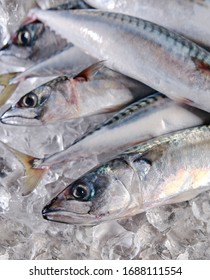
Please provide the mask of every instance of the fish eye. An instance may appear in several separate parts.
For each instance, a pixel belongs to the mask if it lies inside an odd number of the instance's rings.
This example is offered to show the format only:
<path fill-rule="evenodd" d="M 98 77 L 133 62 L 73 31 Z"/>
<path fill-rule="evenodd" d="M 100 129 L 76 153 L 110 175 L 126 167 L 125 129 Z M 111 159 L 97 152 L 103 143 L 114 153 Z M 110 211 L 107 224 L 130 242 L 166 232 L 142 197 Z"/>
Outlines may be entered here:
<path fill-rule="evenodd" d="M 30 94 L 25 95 L 22 99 L 20 104 L 18 104 L 22 107 L 28 107 L 26 108 L 32 107 L 36 107 L 38 103 L 38 99 L 37 95 L 33 93 L 28 93 Z"/>
<path fill-rule="evenodd" d="M 17 42 L 19 45 L 26 46 L 30 46 L 31 42 L 31 36 L 29 31 L 27 30 L 21 30 L 23 31 L 19 31 L 17 38 Z"/>
<path fill-rule="evenodd" d="M 91 196 L 92 198 L 93 192 L 90 187 L 84 184 L 80 183 L 78 184 L 74 186 L 73 185 L 72 192 L 72 196 L 77 200 L 84 200 L 82 201 L 88 200 Z"/>

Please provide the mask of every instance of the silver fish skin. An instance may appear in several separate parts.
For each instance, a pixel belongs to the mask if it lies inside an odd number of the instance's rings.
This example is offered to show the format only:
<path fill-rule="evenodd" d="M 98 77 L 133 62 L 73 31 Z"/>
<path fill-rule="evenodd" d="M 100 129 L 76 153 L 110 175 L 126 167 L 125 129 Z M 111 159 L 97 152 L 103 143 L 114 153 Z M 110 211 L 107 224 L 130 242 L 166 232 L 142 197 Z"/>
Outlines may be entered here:
<path fill-rule="evenodd" d="M 210 97 L 209 93 L 210 85 L 210 77 L 209 73 L 210 61 L 210 54 L 205 50 L 191 41 L 181 36 L 158 25 L 145 20 L 121 14 L 94 10 L 54 11 L 43 11 L 35 9 L 30 12 L 30 17 L 40 19 L 58 34 L 71 42 L 99 60 L 106 60 L 106 66 L 144 83 L 174 100 L 189 104 L 204 110 L 210 113 Z"/>
<path fill-rule="evenodd" d="M 11 80 L 10 83 L 16 83 L 21 81 L 30 77 L 36 76 L 37 77 L 42 76 L 63 75 L 74 76 L 80 72 L 85 68 L 97 62 L 98 60 L 86 54 L 78 48 L 70 45 L 62 51 L 58 53 L 47 59 L 29 67 L 24 71 Z"/>
<path fill-rule="evenodd" d="M 29 119 L 35 119 L 41 122 L 38 124 L 47 124 L 61 120 L 65 120 L 103 113 L 112 112 L 129 104 L 134 100 L 135 96 L 129 88 L 126 82 L 132 80 L 119 74 L 118 77 L 121 76 L 121 79 L 114 79 L 106 78 L 106 75 L 100 74 L 98 79 L 96 72 L 103 68 L 103 64 L 99 63 L 96 63 L 86 69 L 75 78 L 70 78 L 67 76 L 60 76 L 29 92 L 19 99 L 20 100 L 6 111 L 1 117 L 1 122 L 6 124 L 21 125 L 30 125 Z M 138 82 L 135 82 L 137 86 L 142 85 Z M 152 90 L 144 86 L 149 92 Z M 141 97 L 141 92 L 137 95 Z"/>
<path fill-rule="evenodd" d="M 147 140 L 157 136 L 181 129 L 198 125 L 200 124 L 209 123 L 209 114 L 198 109 L 188 106 L 181 106 L 159 93 L 154 94 L 132 104 L 114 115 L 109 119 L 88 132 L 70 146 L 67 146 L 64 150 L 47 157 L 40 159 L 29 156 L 13 150 L 13 152 L 23 165 L 25 170 L 25 181 L 23 184 L 23 195 L 29 194 L 37 185 L 49 168 L 59 163 L 63 164 L 68 161 L 74 161 L 83 158 L 84 160 L 92 156 L 97 156 L 99 164 L 116 156 L 127 148 L 133 145 Z"/>
<path fill-rule="evenodd" d="M 70 224 L 88 225 L 92 225 L 111 220 L 118 220 L 123 218 L 132 216 L 152 208 L 168 204 L 176 203 L 192 199 L 200 193 L 206 190 L 210 189 L 210 165 L 209 161 L 210 153 L 210 126 L 202 126 L 194 128 L 180 131 L 151 140 L 141 145 L 128 149 L 127 152 L 110 161 L 105 164 L 94 169 L 72 183 L 54 198 L 49 204 L 45 206 L 42 212 L 44 218 L 53 221 Z"/>
<path fill-rule="evenodd" d="M 112 0 L 86 0 L 86 2 L 96 8 L 109 11 L 127 14 L 133 16 L 148 20 L 157 24 L 161 25 L 178 33 L 206 47 L 210 48 L 210 32 L 209 27 L 210 23 L 210 19 L 209 15 L 210 11 L 210 2 L 205 0 L 198 1 L 196 0 L 184 0 L 186 1 L 172 0 L 169 1 L 163 0 L 158 1 L 154 0 Z"/>
<path fill-rule="evenodd" d="M 77 160 L 80 158 L 87 158 L 91 155 L 97 155 L 99 162 L 103 162 L 112 158 L 127 148 L 137 143 L 143 142 L 147 140 L 167 133 L 186 128 L 209 123 L 210 119 L 210 115 L 207 113 L 198 109 L 188 106 L 183 106 L 179 105 L 165 96 L 159 93 L 155 93 L 136 102 L 123 109 L 119 112 L 103 123 L 99 125 L 94 129 L 84 135 L 72 145 L 64 150 L 46 158 L 41 161 L 41 166 L 49 166 L 68 160 Z"/>

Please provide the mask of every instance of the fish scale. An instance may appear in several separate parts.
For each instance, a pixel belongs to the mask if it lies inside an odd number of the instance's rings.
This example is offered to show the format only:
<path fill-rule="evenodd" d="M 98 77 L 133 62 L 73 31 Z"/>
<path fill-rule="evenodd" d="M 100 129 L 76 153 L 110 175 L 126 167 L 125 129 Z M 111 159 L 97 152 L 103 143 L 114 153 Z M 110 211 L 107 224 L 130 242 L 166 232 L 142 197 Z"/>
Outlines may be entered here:
<path fill-rule="evenodd" d="M 72 224 L 84 224 L 86 225 L 95 224 L 114 219 L 120 219 L 138 214 L 155 207 L 185 201 L 193 198 L 204 191 L 209 190 L 210 186 L 210 165 L 208 159 L 210 155 L 210 125 L 179 131 L 159 137 L 133 148 L 102 165 L 97 166 L 70 184 L 61 192 L 48 204 L 44 208 L 42 212 L 44 218 L 54 221 Z M 82 191 L 79 196 L 73 195 L 78 191 Z"/>
<path fill-rule="evenodd" d="M 142 0 L 115 0 L 117 1 L 107 0 L 86 0 L 86 2 L 96 8 L 106 11 L 121 13 L 140 18 L 162 25 L 168 29 L 172 30 L 208 48 L 210 47 L 209 30 L 208 28 L 209 24 L 209 17 L 210 5 L 209 1 L 195 1 L 187 0 L 183 1 L 177 0 L 169 0 L 171 1 L 159 0 L 160 1 L 152 0 L 148 1 Z"/>
<path fill-rule="evenodd" d="M 125 24 L 129 24 L 135 26 L 133 27 L 141 28 L 144 30 L 154 34 L 159 35 L 157 36 L 163 35 L 165 39 L 169 41 L 171 40 L 171 44 L 174 45 L 179 46 L 182 48 L 186 48 L 188 51 L 187 55 L 188 54 L 193 57 L 197 58 L 204 61 L 208 63 L 210 62 L 210 56 L 208 52 L 204 49 L 203 49 L 199 46 L 183 37 L 161 26 L 155 24 L 146 20 L 142 20 L 138 18 L 129 16 L 127 15 L 118 13 L 100 12 L 97 11 L 99 16 L 100 14 L 102 17 L 106 17 L 112 20 L 118 21 Z M 82 10 L 78 12 L 80 13 L 78 14 L 86 14 L 86 10 Z M 93 13 L 95 12 L 94 10 Z"/>
<path fill-rule="evenodd" d="M 178 34 L 152 22 L 127 15 L 96 10 L 53 11 L 47 11 L 33 10 L 30 15 L 43 21 L 53 30 L 62 37 L 71 42 L 99 60 L 104 60 L 106 65 L 110 68 L 142 82 L 173 99 L 182 103 L 187 103 L 204 110 L 210 112 L 210 54 L 200 46 Z"/>
<path fill-rule="evenodd" d="M 160 145 L 164 143 L 168 143 L 168 144 L 177 142 L 178 141 L 186 141 L 187 137 L 194 135 L 196 136 L 200 133 L 201 134 L 206 132 L 210 132 L 210 125 L 205 125 L 207 126 L 203 126 L 186 129 L 183 131 L 175 132 L 168 136 L 168 135 L 161 137 L 156 140 L 149 140 L 141 145 L 137 145 L 133 147 L 127 149 L 123 154 L 128 154 L 139 153 L 139 154 L 147 152 L 147 150 L 148 150 L 156 146 Z"/>

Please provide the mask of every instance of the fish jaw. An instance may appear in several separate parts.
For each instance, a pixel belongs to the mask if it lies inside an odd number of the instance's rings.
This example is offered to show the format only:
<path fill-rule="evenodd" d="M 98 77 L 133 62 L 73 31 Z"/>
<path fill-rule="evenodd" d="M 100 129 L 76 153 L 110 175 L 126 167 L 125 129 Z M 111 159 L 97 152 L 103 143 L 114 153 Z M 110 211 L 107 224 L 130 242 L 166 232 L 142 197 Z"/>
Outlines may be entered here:
<path fill-rule="evenodd" d="M 21 126 L 25 125 L 28 126 L 41 125 L 41 122 L 35 117 L 30 116 L 26 117 L 26 115 L 24 116 L 18 116 L 15 112 L 15 117 L 14 114 L 13 116 L 14 112 L 12 109 L 11 112 L 8 111 L 3 114 L 0 119 L 0 122 L 4 124 L 11 125 Z"/>
<path fill-rule="evenodd" d="M 26 125 L 40 125 L 40 121 L 39 119 L 40 113 L 38 109 L 34 108 L 23 108 L 25 109 L 14 107 L 16 106 L 12 106 L 2 115 L 0 119 L 1 123 L 5 124 L 14 125 L 21 125 L 19 126 Z"/>

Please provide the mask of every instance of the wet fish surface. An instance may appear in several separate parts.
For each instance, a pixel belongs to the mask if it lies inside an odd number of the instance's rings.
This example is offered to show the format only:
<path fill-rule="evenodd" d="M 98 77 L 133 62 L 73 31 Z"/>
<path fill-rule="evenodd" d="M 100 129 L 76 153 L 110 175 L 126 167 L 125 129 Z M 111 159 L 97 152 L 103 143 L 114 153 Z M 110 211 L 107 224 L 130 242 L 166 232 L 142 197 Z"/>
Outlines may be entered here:
<path fill-rule="evenodd" d="M 122 14 L 106 12 L 97 10 L 52 11 L 43 11 L 35 9 L 31 13 L 30 17 L 40 19 L 53 30 L 67 40 L 71 40 L 74 45 L 79 46 L 88 53 L 94 55 L 97 59 L 106 61 L 106 66 L 123 74 L 140 81 L 160 92 L 177 101 L 189 104 L 204 110 L 210 113 L 210 97 L 209 93 L 210 85 L 210 77 L 209 73 L 210 59 L 210 54 L 198 45 L 187 39 L 154 23 Z M 121 58 L 126 58 L 126 64 L 124 59 Z"/>
<path fill-rule="evenodd" d="M 70 78 L 67 76 L 60 76 L 33 90 L 25 95 L 13 106 L 1 116 L 1 123 L 20 125 L 27 125 L 38 124 L 37 120 L 42 124 L 46 124 L 61 120 L 76 118 L 102 113 L 111 112 L 123 107 L 136 99 L 149 94 L 154 91 L 154 90 L 138 82 L 107 69 L 103 72 L 103 63 L 96 63 L 81 72 L 74 78 Z"/>
<path fill-rule="evenodd" d="M 145 211 L 151 208 L 192 199 L 200 193 L 210 188 L 210 167 L 209 163 L 210 149 L 210 126 L 202 126 L 180 131 L 151 140 L 143 144 L 130 148 L 123 154 L 101 166 L 97 167 L 69 185 L 60 193 L 47 205 L 43 208 L 43 217 L 51 221 L 73 224 L 87 225 L 91 225 L 110 220 L 123 218 L 132 216 Z"/>
<path fill-rule="evenodd" d="M 164 1 L 166 0 L 155 1 L 157 0 L 114 0 L 86 0 L 86 2 L 96 8 L 109 11 L 127 14 L 133 16 L 141 18 L 155 23 L 161 25 L 178 33 L 208 48 L 210 47 L 210 32 L 209 28 L 210 23 L 210 19 L 209 15 L 210 11 L 210 2 L 205 0 L 198 1 L 186 0 L 182 1 L 176 0 Z"/>
<path fill-rule="evenodd" d="M 54 166 L 59 163 L 63 164 L 70 161 L 74 161 L 83 158 L 88 158 L 91 156 L 96 155 L 101 163 L 112 158 L 134 144 L 139 143 L 160 135 L 189 127 L 195 126 L 200 124 L 209 123 L 209 114 L 198 109 L 187 106 L 181 106 L 159 93 L 154 94 L 134 103 L 122 110 L 106 121 L 89 131 L 71 145 L 67 146 L 64 150 L 41 159 L 29 156 L 13 150 L 14 154 L 23 164 L 25 171 L 25 181 L 23 190 L 23 194 L 28 194 L 33 190 L 50 167 Z M 176 120 L 173 116 L 176 115 Z"/>

